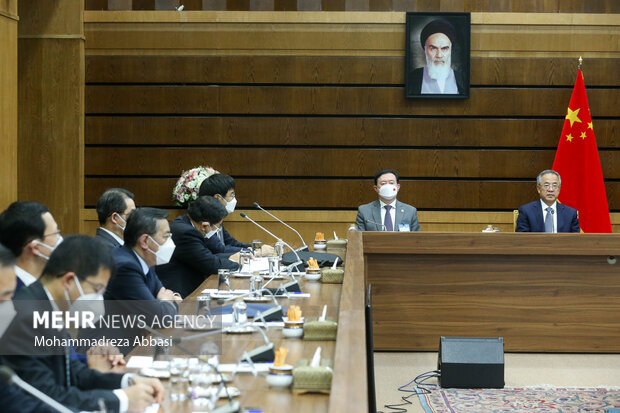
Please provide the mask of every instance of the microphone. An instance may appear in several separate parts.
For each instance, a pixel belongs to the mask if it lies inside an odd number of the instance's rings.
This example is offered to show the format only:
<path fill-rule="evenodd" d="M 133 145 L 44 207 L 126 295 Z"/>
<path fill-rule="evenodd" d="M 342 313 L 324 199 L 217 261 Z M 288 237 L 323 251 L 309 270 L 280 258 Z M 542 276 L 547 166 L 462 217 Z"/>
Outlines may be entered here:
<path fill-rule="evenodd" d="M 229 403 L 216 409 L 212 410 L 212 413 L 238 413 L 240 410 L 240 404 L 238 401 L 234 401 L 228 390 L 225 380 L 221 372 L 217 366 L 209 362 L 207 356 L 201 356 L 198 356 L 199 360 L 203 362 L 213 369 L 217 374 L 220 378 L 221 383 L 224 387 Z M 169 337 L 149 327 L 146 327 L 147 331 L 154 335 L 164 339 L 169 339 Z M 178 343 L 173 342 L 173 345 L 183 352 L 188 355 L 193 356 L 194 354 Z"/>
<path fill-rule="evenodd" d="M 383 224 L 375 222 L 369 219 L 366 219 L 366 222 L 369 223 L 376 224 L 374 225 L 382 227 L 382 231 L 387 231 L 386 226 Z"/>
<path fill-rule="evenodd" d="M 242 212 L 241 211 L 240 216 L 248 220 L 257 226 L 277 240 L 282 242 L 286 246 L 293 252 L 297 260 L 298 261 L 292 264 L 287 267 L 287 271 L 290 270 L 298 265 L 303 265 L 303 262 L 298 255 L 296 250 L 292 248 L 289 244 L 285 242 L 280 238 L 276 236 Z"/>
<path fill-rule="evenodd" d="M 303 247 L 299 248 L 298 251 L 304 250 L 308 250 L 308 247 L 303 238 L 298 231 L 293 228 L 277 217 L 263 208 L 256 202 L 254 202 L 254 206 L 259 209 L 266 213 L 296 233 L 299 237 L 302 242 L 303 246 Z"/>
<path fill-rule="evenodd" d="M 72 411 L 61 404 L 44 393 L 22 380 L 19 376 L 14 373 L 14 371 L 7 366 L 0 366 L 0 382 L 2 382 L 15 385 L 47 405 L 62 413 L 72 413 Z"/>

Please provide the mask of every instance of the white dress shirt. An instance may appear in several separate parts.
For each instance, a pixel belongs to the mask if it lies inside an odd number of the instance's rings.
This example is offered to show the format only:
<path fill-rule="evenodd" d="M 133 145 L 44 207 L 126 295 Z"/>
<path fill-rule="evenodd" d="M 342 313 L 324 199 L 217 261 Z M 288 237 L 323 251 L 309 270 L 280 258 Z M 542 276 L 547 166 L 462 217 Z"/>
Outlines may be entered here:
<path fill-rule="evenodd" d="M 99 228 L 106 232 L 114 238 L 121 246 L 124 245 L 124 240 L 111 231 L 105 228 L 101 227 Z"/>
<path fill-rule="evenodd" d="M 31 274 L 19 267 L 19 266 L 15 265 L 15 269 L 16 275 L 24 284 L 24 286 L 28 286 L 37 281 L 37 278 Z"/>
<path fill-rule="evenodd" d="M 391 206 L 390 213 L 393 225 L 393 230 L 397 230 L 396 229 L 398 225 L 395 221 L 396 203 L 396 198 L 394 198 L 391 203 L 388 204 L 384 203 L 380 198 L 380 203 L 381 209 L 380 207 L 381 215 L 381 224 L 382 222 L 385 226 L 385 219 L 386 211 L 385 207 L 386 205 L 390 205 Z M 382 227 L 382 231 L 386 229 Z"/>
<path fill-rule="evenodd" d="M 557 202 L 555 202 L 550 206 L 554 211 L 553 216 L 553 233 L 557 233 Z M 543 224 L 544 222 L 548 213 L 546 209 L 549 207 L 549 206 L 542 201 L 542 198 L 540 201 L 541 203 L 543 215 Z"/>

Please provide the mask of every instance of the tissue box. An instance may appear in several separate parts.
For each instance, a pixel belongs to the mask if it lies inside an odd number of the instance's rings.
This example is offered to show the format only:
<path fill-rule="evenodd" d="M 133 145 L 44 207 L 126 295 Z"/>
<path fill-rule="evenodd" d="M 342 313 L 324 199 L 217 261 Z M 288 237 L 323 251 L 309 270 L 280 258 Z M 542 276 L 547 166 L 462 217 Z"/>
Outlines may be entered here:
<path fill-rule="evenodd" d="M 293 372 L 293 391 L 297 393 L 313 392 L 328 393 L 330 392 L 333 373 L 333 364 L 332 360 L 326 359 L 322 359 L 319 367 L 309 367 L 310 360 L 306 359 L 301 359 L 296 362 Z"/>
<path fill-rule="evenodd" d="M 335 269 L 329 268 L 323 268 L 322 273 L 321 282 L 326 283 L 331 283 L 342 284 L 344 276 L 344 270 L 340 268 Z"/>
<path fill-rule="evenodd" d="M 307 319 L 304 324 L 304 340 L 311 341 L 319 340 L 320 341 L 329 341 L 336 340 L 337 330 L 337 324 L 336 320 L 332 318 L 328 318 L 324 321 L 319 321 L 317 317 Z"/>

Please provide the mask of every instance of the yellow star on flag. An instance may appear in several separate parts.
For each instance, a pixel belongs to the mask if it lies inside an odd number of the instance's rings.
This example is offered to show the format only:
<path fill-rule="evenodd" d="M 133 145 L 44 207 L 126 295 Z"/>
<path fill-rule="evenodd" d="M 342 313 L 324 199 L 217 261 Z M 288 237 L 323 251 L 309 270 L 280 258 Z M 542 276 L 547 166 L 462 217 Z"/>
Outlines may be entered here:
<path fill-rule="evenodd" d="M 580 137 L 585 140 L 586 138 L 586 133 L 585 131 L 581 133 Z"/>
<path fill-rule="evenodd" d="M 567 118 L 570 122 L 570 126 L 572 127 L 574 122 L 582 123 L 580 122 L 582 121 L 578 118 L 578 114 L 580 110 L 580 108 L 579 108 L 574 111 L 572 111 L 569 107 L 567 110 L 567 114 L 565 118 L 566 120 Z"/>
<path fill-rule="evenodd" d="M 593 130 L 593 123 L 591 122 L 588 123 L 588 128 Z"/>
<path fill-rule="evenodd" d="M 568 142 L 572 142 L 573 137 L 571 136 L 573 135 L 569 134 L 566 136 Z"/>

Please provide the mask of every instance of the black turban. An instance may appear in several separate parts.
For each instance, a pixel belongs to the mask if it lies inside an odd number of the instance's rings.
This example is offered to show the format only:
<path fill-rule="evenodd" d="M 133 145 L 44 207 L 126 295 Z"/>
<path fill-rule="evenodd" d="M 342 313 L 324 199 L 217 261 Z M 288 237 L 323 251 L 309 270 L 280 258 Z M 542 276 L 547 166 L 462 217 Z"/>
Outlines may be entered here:
<path fill-rule="evenodd" d="M 426 40 L 432 35 L 436 33 L 442 33 L 446 35 L 450 40 L 453 45 L 456 39 L 456 32 L 454 26 L 448 21 L 442 18 L 440 18 L 430 22 L 425 26 L 421 32 L 420 39 L 422 48 L 425 49 Z"/>

